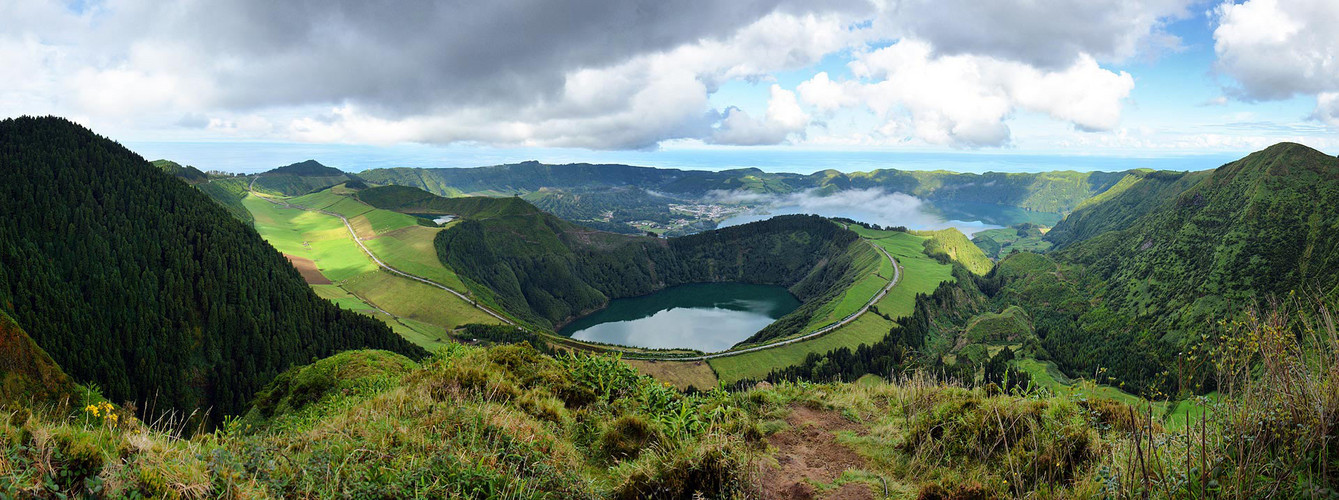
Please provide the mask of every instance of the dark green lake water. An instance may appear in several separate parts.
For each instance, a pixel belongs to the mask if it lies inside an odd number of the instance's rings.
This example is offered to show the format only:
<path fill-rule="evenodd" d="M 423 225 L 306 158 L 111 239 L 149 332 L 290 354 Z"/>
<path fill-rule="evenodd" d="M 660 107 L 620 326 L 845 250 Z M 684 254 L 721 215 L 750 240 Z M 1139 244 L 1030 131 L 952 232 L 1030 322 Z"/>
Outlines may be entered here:
<path fill-rule="evenodd" d="M 800 302 L 783 287 L 734 283 L 707 283 L 676 286 L 647 296 L 612 300 L 607 308 L 579 319 L 561 329 L 559 333 L 576 339 L 647 348 L 690 348 L 710 352 L 724 350 L 745 339 L 799 306 Z"/>

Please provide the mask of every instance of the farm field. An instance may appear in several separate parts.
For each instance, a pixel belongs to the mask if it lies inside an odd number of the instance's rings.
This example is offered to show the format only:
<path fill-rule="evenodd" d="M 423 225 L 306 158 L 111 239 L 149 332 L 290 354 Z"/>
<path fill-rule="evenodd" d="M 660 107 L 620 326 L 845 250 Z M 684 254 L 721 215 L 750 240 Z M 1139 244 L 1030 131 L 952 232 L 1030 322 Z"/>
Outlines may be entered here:
<path fill-rule="evenodd" d="M 467 289 L 465 285 L 453 270 L 441 263 L 434 246 L 434 236 L 443 229 L 413 225 L 391 230 L 371 239 L 364 239 L 363 243 L 373 252 L 386 263 L 402 271 L 427 278 L 457 290 L 463 291 Z M 364 216 L 350 220 L 357 231 L 359 220 L 365 221 Z M 383 211 L 378 210 L 367 215 Z"/>
<path fill-rule="evenodd" d="M 341 284 L 344 288 L 395 315 L 451 329 L 470 323 L 499 324 L 498 320 L 449 293 L 435 287 L 379 270 L 354 277 Z"/>
<path fill-rule="evenodd" d="M 496 319 L 444 290 L 383 271 L 357 246 L 342 221 L 335 217 L 315 212 L 283 207 L 250 194 L 242 202 L 256 219 L 256 228 L 264 238 L 283 253 L 312 260 L 323 275 L 335 283 L 312 285 L 317 294 L 346 309 L 377 317 L 406 339 L 431 350 L 448 341 L 447 331 L 468 323 L 499 323 Z M 418 226 L 414 217 L 372 208 L 351 198 L 332 194 L 329 190 L 287 200 L 292 204 L 354 215 L 349 222 L 360 235 L 368 234 L 365 245 L 389 265 L 464 290 L 458 277 L 439 262 L 432 246 L 433 236 L 441 229 Z M 391 234 L 376 236 L 377 227 L 387 229 Z"/>
<path fill-rule="evenodd" d="M 641 373 L 652 377 L 660 381 L 669 383 L 682 390 L 691 387 L 697 389 L 704 390 L 717 387 L 718 381 L 712 367 L 703 361 L 666 361 L 624 360 L 627 364 Z"/>
<path fill-rule="evenodd" d="M 279 206 L 253 195 L 247 195 L 242 204 L 253 214 L 257 231 L 272 245 L 283 253 L 312 260 L 323 275 L 335 283 L 363 273 L 376 270 L 377 266 L 368 258 L 350 237 L 344 225 L 338 218 L 318 213 Z"/>

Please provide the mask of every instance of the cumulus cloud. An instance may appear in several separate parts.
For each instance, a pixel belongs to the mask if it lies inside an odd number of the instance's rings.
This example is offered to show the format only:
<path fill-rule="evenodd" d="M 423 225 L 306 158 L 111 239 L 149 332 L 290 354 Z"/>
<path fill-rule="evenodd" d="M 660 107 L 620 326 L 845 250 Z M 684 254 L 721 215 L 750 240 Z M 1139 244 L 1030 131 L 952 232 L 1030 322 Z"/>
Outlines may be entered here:
<path fill-rule="evenodd" d="M 1324 92 L 1319 94 L 1318 93 L 1316 110 L 1312 117 L 1313 118 L 1332 126 L 1339 126 L 1339 92 Z"/>
<path fill-rule="evenodd" d="M 1063 70 L 1047 71 L 1022 63 L 972 55 L 936 56 L 931 45 L 920 40 L 903 40 L 897 44 L 858 56 L 851 64 L 856 80 L 834 82 L 824 73 L 800 85 L 800 94 L 811 104 L 820 109 L 855 106 L 866 106 L 887 123 L 880 129 L 884 135 L 906 134 L 927 143 L 966 147 L 998 146 L 1008 143 L 1011 133 L 1004 121 L 1017 109 L 1038 112 L 1070 123 L 1082 130 L 1110 130 L 1118 124 L 1123 102 L 1134 87 L 1133 78 L 1125 72 L 1115 73 L 1101 68 L 1091 56 L 1082 56 Z"/>
<path fill-rule="evenodd" d="M 809 116 L 801 109 L 794 92 L 782 89 L 779 85 L 772 85 L 770 99 L 764 121 L 755 119 L 739 108 L 729 108 L 719 127 L 712 136 L 712 142 L 719 144 L 748 145 L 777 144 L 785 140 L 788 135 L 802 131 L 809 122 Z"/>
<path fill-rule="evenodd" d="M 1339 24 L 1339 3 L 1327 0 L 1250 0 L 1243 3 L 1225 3 L 1214 9 L 1220 23 L 1214 32 L 1218 68 L 1239 83 L 1242 98 L 1263 100 L 1287 98 L 1297 94 L 1314 94 L 1325 91 L 1339 90 L 1339 32 L 1333 28 Z"/>

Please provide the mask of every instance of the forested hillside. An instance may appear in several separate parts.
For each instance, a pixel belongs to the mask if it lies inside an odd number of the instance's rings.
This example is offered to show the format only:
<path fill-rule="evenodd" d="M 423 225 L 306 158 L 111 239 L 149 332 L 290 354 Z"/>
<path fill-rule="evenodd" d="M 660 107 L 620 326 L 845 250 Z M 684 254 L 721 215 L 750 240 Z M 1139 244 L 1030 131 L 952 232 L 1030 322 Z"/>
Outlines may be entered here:
<path fill-rule="evenodd" d="M 242 205 L 241 200 L 246 194 L 250 179 L 246 177 L 212 176 L 191 166 L 184 166 L 169 160 L 154 160 L 152 164 L 167 173 L 176 177 L 200 190 L 224 207 L 230 214 L 249 225 L 253 223 L 253 218 L 250 212 Z"/>
<path fill-rule="evenodd" d="M 438 196 L 418 188 L 392 185 L 365 189 L 355 193 L 358 199 L 374 207 L 404 213 L 425 214 L 443 214 L 461 217 L 482 218 L 523 215 L 527 216 L 538 215 L 539 209 L 519 198 L 511 197 L 492 198 L 488 197 L 463 197 L 449 198 Z"/>
<path fill-rule="evenodd" d="M 97 383 L 111 399 L 153 404 L 158 410 L 212 408 L 215 418 L 241 411 L 255 392 L 286 367 L 350 348 L 376 347 L 414 355 L 422 353 L 375 320 L 344 311 L 314 295 L 291 265 L 253 231 L 199 191 L 159 171 L 138 155 L 69 121 L 56 118 L 18 118 L 0 122 L 0 222 L 0 307 L 10 312 L 19 325 L 77 381 Z"/>
<path fill-rule="evenodd" d="M 1211 366 L 1187 362 L 1184 354 L 1213 341 L 1205 333 L 1221 322 L 1240 318 L 1244 311 L 1287 299 L 1291 293 L 1331 301 L 1339 297 L 1339 213 L 1331 208 L 1339 205 L 1339 160 L 1304 146 L 1285 142 L 1214 170 L 1194 173 L 1134 172 L 1110 193 L 1086 203 L 1044 237 L 1061 248 L 1046 255 L 1024 252 L 1007 255 L 983 277 L 959 272 L 957 282 L 944 284 L 932 297 L 920 297 L 914 318 L 897 326 L 882 343 L 813 357 L 802 366 L 777 371 L 773 378 L 853 378 L 910 366 L 934 367 L 943 355 L 967 352 L 963 344 L 978 342 L 971 327 L 1010 314 L 1032 331 L 1013 344 L 1019 356 L 1054 362 L 1069 377 L 1098 377 L 1138 394 L 1188 394 L 1212 389 Z M 938 252 L 943 244 L 926 243 L 928 251 Z M 958 362 L 950 372 L 962 373 Z"/>
<path fill-rule="evenodd" d="M 189 183 L 194 184 L 208 181 L 208 175 L 193 166 L 184 166 L 171 160 L 155 160 L 151 163 L 166 173 L 177 177 Z"/>

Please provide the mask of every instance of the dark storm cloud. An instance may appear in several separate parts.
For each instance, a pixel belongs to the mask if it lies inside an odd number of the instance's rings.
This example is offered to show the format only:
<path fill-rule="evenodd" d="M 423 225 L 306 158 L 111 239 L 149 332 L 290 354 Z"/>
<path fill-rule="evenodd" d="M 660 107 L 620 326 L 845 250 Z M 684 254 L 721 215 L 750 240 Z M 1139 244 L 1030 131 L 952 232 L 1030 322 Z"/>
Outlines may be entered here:
<path fill-rule="evenodd" d="M 834 5 L 770 0 L 717 1 L 704 0 L 632 1 L 577 0 L 564 2 L 513 0 L 480 2 L 250 1 L 234 3 L 210 3 L 182 8 L 173 39 L 197 45 L 206 64 L 216 67 L 224 98 L 233 106 L 262 106 L 350 100 L 388 115 L 418 114 L 436 107 L 488 102 L 526 104 L 555 98 L 563 86 L 565 74 L 577 68 L 613 65 L 641 54 L 667 50 L 699 40 L 725 37 L 775 10 L 797 15 L 816 10 L 869 10 L 867 3 L 855 0 Z"/>

